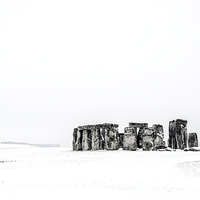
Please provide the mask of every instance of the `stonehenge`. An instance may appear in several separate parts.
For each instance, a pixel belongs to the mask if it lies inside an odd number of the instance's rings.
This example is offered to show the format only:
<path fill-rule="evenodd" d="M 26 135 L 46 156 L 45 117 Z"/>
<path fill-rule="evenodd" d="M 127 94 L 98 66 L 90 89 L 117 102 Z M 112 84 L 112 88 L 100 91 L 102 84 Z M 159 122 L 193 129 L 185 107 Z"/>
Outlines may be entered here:
<path fill-rule="evenodd" d="M 144 151 L 160 150 L 159 151 L 170 149 L 184 149 L 194 147 L 198 147 L 198 138 L 196 133 L 189 133 L 189 138 L 187 131 L 187 120 L 180 119 L 176 119 L 169 122 L 169 132 L 168 147 L 164 140 L 164 130 L 162 125 L 158 124 L 153 124 L 150 128 L 147 123 L 137 123 L 129 122 L 129 126 L 124 128 L 124 133 L 119 133 L 118 130 L 119 124 L 107 123 L 92 125 L 79 126 L 76 128 L 74 128 L 73 135 L 73 151 L 86 151 L 93 150 L 91 151 L 102 150 L 117 150 L 121 148 L 124 150 L 136 151 L 137 149 L 141 149 Z"/>

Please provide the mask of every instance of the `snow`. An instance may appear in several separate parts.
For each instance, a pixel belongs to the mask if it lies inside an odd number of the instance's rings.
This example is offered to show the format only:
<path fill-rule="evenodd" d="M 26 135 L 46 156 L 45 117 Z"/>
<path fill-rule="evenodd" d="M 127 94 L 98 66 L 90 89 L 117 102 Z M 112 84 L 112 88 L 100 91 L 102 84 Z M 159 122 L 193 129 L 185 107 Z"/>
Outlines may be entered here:
<path fill-rule="evenodd" d="M 5 200 L 14 200 L 57 199 L 62 200 L 71 199 L 76 200 L 80 199 L 95 200 L 105 199 L 146 200 L 171 200 L 179 199 L 183 200 L 188 199 L 198 199 L 200 195 L 200 152 L 180 151 L 180 150 L 169 152 L 153 151 L 149 152 L 143 151 L 125 151 L 121 150 L 115 151 L 98 151 L 76 152 L 67 147 L 45 148 L 40 148 L 36 147 L 28 148 L 21 146 L 18 148 L 6 148 L 0 145 L 0 196 Z"/>

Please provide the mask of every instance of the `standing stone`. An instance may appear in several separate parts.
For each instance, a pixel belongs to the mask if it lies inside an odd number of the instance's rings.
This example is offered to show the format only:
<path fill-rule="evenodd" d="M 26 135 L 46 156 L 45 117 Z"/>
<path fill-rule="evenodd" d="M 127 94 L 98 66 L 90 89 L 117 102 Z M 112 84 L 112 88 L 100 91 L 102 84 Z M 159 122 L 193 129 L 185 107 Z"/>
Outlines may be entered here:
<path fill-rule="evenodd" d="M 145 128 L 143 136 L 143 150 L 148 151 L 153 150 L 154 148 L 154 132 L 153 128 Z"/>
<path fill-rule="evenodd" d="M 82 130 L 75 128 L 73 134 L 73 150 L 80 151 L 82 150 L 82 140 L 83 130 Z"/>
<path fill-rule="evenodd" d="M 105 128 L 106 144 L 106 150 L 117 150 L 118 148 L 118 131 L 117 129 L 113 127 L 108 127 L 110 128 Z"/>
<path fill-rule="evenodd" d="M 77 144 L 76 146 L 77 140 L 77 135 L 78 129 L 76 128 L 74 128 L 73 137 L 73 150 L 77 150 Z"/>
<path fill-rule="evenodd" d="M 165 143 L 163 139 L 164 139 L 163 126 L 159 124 L 154 124 L 152 127 L 154 131 L 153 136 L 154 134 L 154 145 L 155 149 L 161 149 L 165 148 Z"/>
<path fill-rule="evenodd" d="M 172 148 L 173 149 L 182 149 L 187 148 L 187 120 L 178 119 L 169 122 L 169 135 L 168 146 Z"/>
<path fill-rule="evenodd" d="M 100 129 L 92 129 L 92 150 L 99 150 L 100 148 Z"/>
<path fill-rule="evenodd" d="M 137 148 L 137 132 L 136 132 L 134 127 L 126 127 L 124 131 L 123 147 L 123 150 L 130 150 L 135 151 Z"/>
<path fill-rule="evenodd" d="M 136 135 L 137 133 L 137 128 L 139 128 L 138 134 L 137 137 L 137 146 L 138 148 L 142 148 L 143 144 L 143 139 L 142 139 L 145 128 L 149 127 L 148 126 L 148 123 L 137 123 L 129 122 L 129 127 L 134 128 L 135 130 Z"/>
<path fill-rule="evenodd" d="M 198 138 L 196 133 L 189 133 L 188 144 L 188 146 L 189 148 L 194 147 L 198 147 Z"/>
<path fill-rule="evenodd" d="M 85 151 L 93 149 L 92 148 L 92 143 L 91 130 L 85 129 L 83 131 L 82 146 L 82 150 Z"/>
<path fill-rule="evenodd" d="M 99 149 L 102 150 L 106 149 L 105 148 L 105 130 L 106 129 L 102 128 L 101 127 L 100 132 L 99 145 Z"/>
<path fill-rule="evenodd" d="M 169 147 L 173 149 L 177 149 L 177 145 L 176 136 L 175 137 L 176 133 L 176 124 L 175 120 L 171 121 L 169 123 L 169 132 L 168 147 Z"/>
<path fill-rule="evenodd" d="M 187 128 L 186 126 L 187 124 L 188 123 L 182 120 L 176 120 L 176 137 L 177 145 L 177 149 L 183 149 L 187 147 Z"/>

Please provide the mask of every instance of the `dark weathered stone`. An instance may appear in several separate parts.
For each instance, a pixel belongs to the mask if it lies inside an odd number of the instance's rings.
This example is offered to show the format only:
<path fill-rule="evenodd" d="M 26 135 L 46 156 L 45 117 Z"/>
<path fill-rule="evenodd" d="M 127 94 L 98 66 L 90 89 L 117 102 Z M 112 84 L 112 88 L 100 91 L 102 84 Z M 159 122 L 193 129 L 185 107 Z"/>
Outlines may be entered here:
<path fill-rule="evenodd" d="M 106 143 L 105 147 L 106 145 L 106 150 L 117 150 L 118 148 L 118 130 L 116 128 L 112 127 L 113 128 L 105 128 L 105 133 Z"/>
<path fill-rule="evenodd" d="M 176 137 L 177 145 L 177 149 L 183 149 L 187 147 L 187 129 L 186 124 L 187 126 L 187 120 L 185 123 L 185 120 L 176 120 Z"/>
<path fill-rule="evenodd" d="M 185 120 L 178 119 L 169 122 L 169 135 L 168 146 L 172 148 L 173 149 L 182 149 L 187 148 L 187 121 Z"/>
<path fill-rule="evenodd" d="M 82 130 L 75 128 L 73 134 L 73 150 L 77 151 L 81 151 L 82 149 L 82 140 L 83 130 Z"/>
<path fill-rule="evenodd" d="M 165 148 L 165 151 L 173 151 L 173 149 L 169 147 Z"/>
<path fill-rule="evenodd" d="M 155 149 L 163 149 L 165 148 L 164 135 L 163 130 L 163 126 L 159 124 L 155 124 L 152 126 L 154 133 L 153 132 L 154 140 L 154 145 Z"/>
<path fill-rule="evenodd" d="M 143 139 L 142 139 L 144 131 L 144 129 L 148 127 L 148 123 L 139 123 L 129 122 L 129 127 L 135 128 L 134 129 L 134 130 L 137 136 L 137 146 L 138 148 L 142 148 L 143 144 Z M 139 131 L 136 130 L 139 128 Z"/>
<path fill-rule="evenodd" d="M 73 150 L 76 150 L 76 145 L 77 137 L 77 133 L 78 129 L 76 128 L 74 128 L 73 137 Z"/>
<path fill-rule="evenodd" d="M 100 148 L 100 129 L 92 129 L 91 133 L 92 137 L 92 150 L 99 150 Z"/>
<path fill-rule="evenodd" d="M 148 123 L 139 123 L 129 122 L 129 127 L 138 127 L 136 128 L 146 127 L 147 128 L 148 127 Z"/>
<path fill-rule="evenodd" d="M 156 139 L 157 135 L 160 135 L 160 137 L 164 138 L 164 133 L 163 135 L 164 130 L 163 132 L 163 126 L 159 124 L 154 124 L 152 127 L 154 131 L 154 139 Z"/>
<path fill-rule="evenodd" d="M 176 124 L 175 120 L 171 121 L 169 123 L 169 132 L 168 147 L 169 147 L 173 149 L 177 149 L 176 135 L 175 137 L 176 133 Z"/>
<path fill-rule="evenodd" d="M 78 126 L 78 128 L 75 128 L 73 134 L 73 150 L 101 150 L 106 149 L 111 150 L 118 149 L 118 129 L 117 131 L 118 126 L 117 124 L 105 123 L 101 124 L 91 125 Z"/>
<path fill-rule="evenodd" d="M 123 147 L 123 150 L 133 150 L 133 151 L 137 149 L 137 132 L 135 132 L 135 128 L 133 127 L 126 127 L 124 131 Z"/>
<path fill-rule="evenodd" d="M 145 128 L 143 135 L 143 147 L 142 145 L 143 150 L 149 151 L 154 149 L 154 132 L 153 128 Z"/>
<path fill-rule="evenodd" d="M 198 147 L 192 147 L 188 148 L 185 148 L 184 151 L 200 151 L 200 148 Z"/>
<path fill-rule="evenodd" d="M 99 145 L 99 150 L 104 150 L 105 148 L 105 129 L 103 128 L 101 128 L 100 131 Z"/>
<path fill-rule="evenodd" d="M 189 147 L 189 151 L 200 151 L 200 148 L 195 147 L 191 147 L 190 149 Z"/>
<path fill-rule="evenodd" d="M 119 142 L 118 146 L 119 148 L 123 148 L 123 145 L 124 133 L 119 133 Z"/>
<path fill-rule="evenodd" d="M 82 150 L 85 151 L 93 149 L 92 148 L 92 139 L 91 130 L 84 129 L 83 131 L 82 142 Z"/>
<path fill-rule="evenodd" d="M 189 133 L 188 144 L 188 146 L 189 148 L 194 147 L 198 147 L 198 138 L 196 133 Z"/>
<path fill-rule="evenodd" d="M 137 140 L 137 144 L 138 148 L 142 148 L 143 146 L 143 136 L 145 128 L 146 127 L 140 127 L 138 133 Z"/>
<path fill-rule="evenodd" d="M 85 129 L 89 130 L 93 129 L 108 128 L 118 128 L 118 124 L 103 123 L 103 124 L 88 125 L 80 126 L 77 128 L 81 129 Z"/>

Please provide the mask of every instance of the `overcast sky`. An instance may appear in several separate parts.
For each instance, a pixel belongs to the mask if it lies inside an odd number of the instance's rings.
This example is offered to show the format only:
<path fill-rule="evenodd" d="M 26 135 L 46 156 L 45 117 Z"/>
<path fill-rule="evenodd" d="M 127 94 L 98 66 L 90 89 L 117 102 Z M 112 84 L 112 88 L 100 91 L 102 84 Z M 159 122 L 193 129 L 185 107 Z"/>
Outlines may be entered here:
<path fill-rule="evenodd" d="M 99 0 L 38 0 L 0 0 L 0 141 L 11 141 L 35 143 L 58 143 L 62 145 L 71 145 L 73 128 L 80 125 L 102 123 L 107 122 L 119 124 L 119 131 L 122 132 L 129 122 L 147 122 L 150 126 L 154 124 L 164 124 L 165 138 L 168 139 L 168 124 L 170 120 L 180 118 L 188 120 L 188 131 L 200 133 L 200 31 L 200 0 L 160 0 L 156 1 L 142 0 L 135 1 L 131 0 Z"/>

